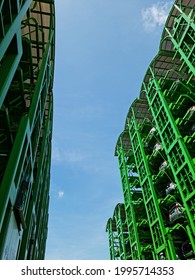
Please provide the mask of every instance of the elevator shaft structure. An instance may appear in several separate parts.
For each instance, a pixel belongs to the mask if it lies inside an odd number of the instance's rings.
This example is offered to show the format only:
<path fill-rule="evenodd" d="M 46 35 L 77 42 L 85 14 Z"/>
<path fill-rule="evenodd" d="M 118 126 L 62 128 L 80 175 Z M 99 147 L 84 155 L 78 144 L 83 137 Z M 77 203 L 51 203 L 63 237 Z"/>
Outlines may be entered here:
<path fill-rule="evenodd" d="M 0 6 L 0 129 L 0 259 L 44 259 L 47 235 L 49 196 L 52 128 L 53 110 L 53 99 L 54 49 L 55 45 L 54 0 L 16 0 L 12 1 L 2 0 Z"/>
<path fill-rule="evenodd" d="M 195 0 L 188 1 L 184 0 L 180 1 L 176 0 L 167 19 L 163 32 L 158 53 L 149 66 L 144 78 L 141 88 L 140 95 L 131 105 L 126 120 L 124 130 L 119 136 L 116 146 L 115 154 L 118 158 L 124 201 L 124 212 L 126 229 L 123 235 L 128 236 L 120 247 L 126 249 L 118 254 L 113 248 L 112 236 L 115 236 L 115 243 L 119 242 L 121 233 L 115 225 L 119 219 L 116 213 L 108 221 L 106 229 L 108 233 L 111 259 L 127 259 L 131 260 L 152 259 L 156 260 L 195 259 L 195 82 L 195 4 Z"/>

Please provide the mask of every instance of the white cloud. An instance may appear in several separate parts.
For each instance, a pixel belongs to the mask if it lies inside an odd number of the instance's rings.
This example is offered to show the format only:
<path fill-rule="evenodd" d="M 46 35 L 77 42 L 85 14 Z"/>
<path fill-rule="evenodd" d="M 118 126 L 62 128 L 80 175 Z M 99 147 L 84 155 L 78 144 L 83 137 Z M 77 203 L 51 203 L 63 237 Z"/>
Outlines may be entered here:
<path fill-rule="evenodd" d="M 63 163 L 61 162 L 68 163 L 78 163 L 82 162 L 88 158 L 88 155 L 81 151 L 77 150 L 63 150 L 63 149 L 58 147 L 55 145 L 53 145 L 52 152 L 52 162 L 55 163 Z"/>
<path fill-rule="evenodd" d="M 63 191 L 59 191 L 58 194 L 58 198 L 62 198 L 64 196 L 64 192 Z"/>
<path fill-rule="evenodd" d="M 146 31 L 149 32 L 153 32 L 155 29 L 157 27 L 165 24 L 166 20 L 173 3 L 171 2 L 159 2 L 155 4 L 154 3 L 151 7 L 145 8 L 147 9 L 142 10 L 142 17 L 143 25 Z"/>

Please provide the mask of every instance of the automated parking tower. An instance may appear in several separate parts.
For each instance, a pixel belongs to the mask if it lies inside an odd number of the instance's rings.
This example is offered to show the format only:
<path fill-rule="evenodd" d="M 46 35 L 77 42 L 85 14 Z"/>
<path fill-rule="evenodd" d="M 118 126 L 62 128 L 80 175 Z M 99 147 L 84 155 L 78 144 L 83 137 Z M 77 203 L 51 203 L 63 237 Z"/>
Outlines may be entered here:
<path fill-rule="evenodd" d="M 128 112 L 124 128 L 117 141 L 115 154 L 118 158 L 124 201 L 116 206 L 113 216 L 108 220 L 106 228 L 108 235 L 111 260 L 131 260 L 152 259 L 157 260 L 164 259 L 168 260 L 179 259 L 195 259 L 195 134 L 195 21 L 195 0 L 176 0 L 167 19 L 163 32 L 158 53 L 149 66 L 144 78 L 139 96 L 131 105 Z"/>
<path fill-rule="evenodd" d="M 53 96 L 52 92 L 54 67 L 54 0 L 1 0 L 0 5 L 0 259 L 44 259 L 47 234 L 50 176 L 51 145 L 52 129 Z"/>

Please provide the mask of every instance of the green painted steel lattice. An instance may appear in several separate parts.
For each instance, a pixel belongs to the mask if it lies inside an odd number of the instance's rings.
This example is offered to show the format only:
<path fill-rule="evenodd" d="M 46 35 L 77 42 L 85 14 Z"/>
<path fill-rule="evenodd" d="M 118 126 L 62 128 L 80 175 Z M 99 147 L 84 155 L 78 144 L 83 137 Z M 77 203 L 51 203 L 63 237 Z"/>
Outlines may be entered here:
<path fill-rule="evenodd" d="M 47 234 L 51 154 L 52 121 L 53 117 L 53 94 L 52 90 L 54 69 L 54 0 L 45 1 L 19 0 L 8 1 L 2 0 L 0 6 L 0 129 L 0 259 L 44 259 Z"/>
<path fill-rule="evenodd" d="M 195 16 L 195 0 L 187 1 L 176 1 L 170 12 L 161 39 L 159 52 L 150 64 L 143 81 L 139 98 L 132 103 L 127 116 L 124 130 L 119 137 L 116 147 L 115 154 L 118 158 L 124 201 L 124 208 L 126 219 L 126 226 L 129 238 L 124 240 L 130 249 L 126 259 L 134 260 L 138 259 L 165 259 L 169 260 L 176 259 L 195 259 L 195 137 L 195 70 L 194 66 L 195 58 L 195 26 L 194 22 Z M 112 253 L 111 232 L 114 226 L 108 226 L 112 224 L 115 216 L 115 211 L 113 217 L 107 225 L 110 247 Z M 124 253 L 117 257 L 111 253 L 110 259 L 123 259 Z M 115 226 L 116 238 L 120 230 Z"/>

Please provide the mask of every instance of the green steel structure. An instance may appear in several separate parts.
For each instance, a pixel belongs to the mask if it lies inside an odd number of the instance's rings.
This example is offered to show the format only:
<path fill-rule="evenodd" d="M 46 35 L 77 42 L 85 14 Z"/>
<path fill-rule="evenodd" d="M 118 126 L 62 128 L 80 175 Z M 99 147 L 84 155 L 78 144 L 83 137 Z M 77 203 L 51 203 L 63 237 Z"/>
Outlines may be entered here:
<path fill-rule="evenodd" d="M 151 63 L 145 75 L 139 97 L 132 103 L 128 112 L 124 129 L 117 140 L 115 154 L 118 158 L 124 200 L 124 204 L 117 205 L 113 217 L 108 220 L 106 229 L 109 237 L 110 256 L 111 260 L 120 259 L 133 260 L 152 259 L 156 260 L 195 259 L 195 123 L 195 21 L 195 0 L 176 0 L 167 19 L 162 36 L 158 53 Z"/>
<path fill-rule="evenodd" d="M 47 234 L 50 176 L 51 148 L 53 101 L 52 86 L 53 88 L 55 31 L 54 10 L 54 0 L 0 0 L 0 7 L 0 259 L 44 259 Z"/>

